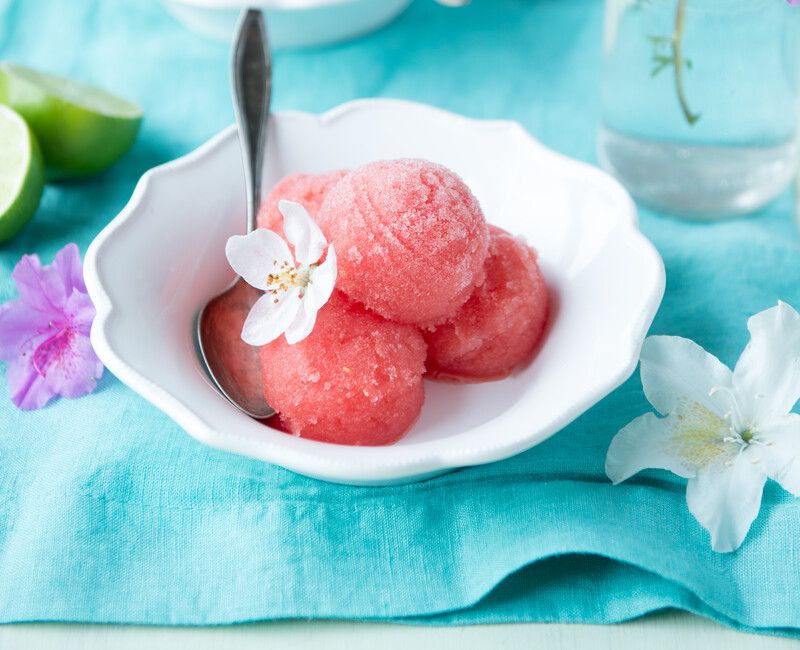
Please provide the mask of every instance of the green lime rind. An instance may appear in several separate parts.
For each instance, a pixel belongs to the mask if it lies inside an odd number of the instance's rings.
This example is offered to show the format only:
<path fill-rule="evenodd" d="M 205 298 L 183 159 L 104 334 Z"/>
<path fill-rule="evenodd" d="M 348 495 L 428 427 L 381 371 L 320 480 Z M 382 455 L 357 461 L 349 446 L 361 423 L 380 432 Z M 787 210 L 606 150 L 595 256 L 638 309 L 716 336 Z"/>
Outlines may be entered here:
<path fill-rule="evenodd" d="M 45 175 L 43 158 L 35 136 L 21 116 L 8 107 L 0 106 L 0 141 L 3 145 L 0 149 L 0 243 L 7 241 L 16 235 L 32 218 L 39 204 L 45 183 Z"/>
<path fill-rule="evenodd" d="M 122 157 L 133 145 L 142 121 L 142 111 L 138 106 L 97 88 L 9 63 L 0 63 L 0 103 L 10 106 L 26 120 L 39 142 L 49 178 L 56 179 L 88 176 L 105 170 Z"/>

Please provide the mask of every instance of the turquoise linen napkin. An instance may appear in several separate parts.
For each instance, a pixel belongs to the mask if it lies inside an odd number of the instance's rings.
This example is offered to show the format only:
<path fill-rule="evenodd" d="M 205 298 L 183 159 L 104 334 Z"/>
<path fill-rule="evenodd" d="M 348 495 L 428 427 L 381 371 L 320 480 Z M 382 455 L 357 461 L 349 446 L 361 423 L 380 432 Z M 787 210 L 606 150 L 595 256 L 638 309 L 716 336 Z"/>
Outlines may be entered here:
<path fill-rule="evenodd" d="M 625 423 L 648 409 L 637 376 L 551 440 L 515 458 L 412 485 L 383 488 L 354 488 L 316 482 L 276 467 L 206 448 L 107 373 L 95 394 L 78 401 L 61 400 L 38 412 L 22 413 L 11 407 L 4 381 L 0 381 L 0 621 L 52 620 L 160 624 L 214 624 L 296 617 L 391 619 L 453 624 L 514 621 L 616 622 L 668 607 L 697 612 L 736 627 L 794 634 L 800 630 L 800 503 L 769 484 L 761 513 L 740 551 L 722 556 L 711 552 L 707 535 L 686 510 L 683 481 L 652 471 L 615 488 L 604 478 L 603 461 L 610 438 Z M 397 22 L 372 36 L 336 47 L 276 55 L 274 107 L 321 111 L 358 96 L 391 96 L 420 100 L 474 117 L 515 119 L 553 149 L 593 161 L 598 98 L 602 3 L 590 0 L 553 1 L 491 0 L 454 11 L 419 0 Z M 126 202 L 139 176 L 150 167 L 191 150 L 231 122 L 227 48 L 188 33 L 154 0 L 84 1 L 0 0 L 0 57 L 90 81 L 142 103 L 147 117 L 133 153 L 106 174 L 86 182 L 49 186 L 37 217 L 18 239 L 0 248 L 0 301 L 14 297 L 10 271 L 22 253 L 38 252 L 47 262 L 64 243 L 76 240 L 83 249 Z M 641 226 L 661 252 L 667 266 L 667 293 L 652 332 L 688 336 L 732 364 L 746 341 L 745 318 L 783 299 L 800 307 L 800 245 L 788 194 L 756 217 L 714 225 L 679 223 L 644 212 Z"/>

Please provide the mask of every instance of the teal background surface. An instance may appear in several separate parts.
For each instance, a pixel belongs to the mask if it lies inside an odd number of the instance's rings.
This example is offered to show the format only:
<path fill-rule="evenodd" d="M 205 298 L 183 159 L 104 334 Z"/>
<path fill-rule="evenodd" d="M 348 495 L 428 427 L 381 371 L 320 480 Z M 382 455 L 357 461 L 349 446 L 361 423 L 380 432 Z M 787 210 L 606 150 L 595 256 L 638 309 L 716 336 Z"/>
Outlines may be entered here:
<path fill-rule="evenodd" d="M 761 512 L 741 550 L 724 556 L 711 552 L 707 535 L 686 510 L 683 481 L 658 471 L 613 488 L 602 473 L 605 450 L 615 431 L 648 408 L 637 376 L 552 439 L 515 458 L 408 486 L 357 489 L 308 480 L 279 468 L 206 448 L 107 373 L 95 394 L 79 400 L 59 400 L 39 412 L 23 413 L 12 408 L 4 381 L 0 381 L 0 621 L 54 620 L 162 624 L 215 624 L 294 617 L 389 619 L 448 624 L 511 621 L 615 622 L 672 606 L 700 613 L 734 626 L 794 634 L 800 627 L 800 504 L 770 483 Z M 602 2 L 587 0 L 478 0 L 457 11 L 419 0 L 393 24 L 374 35 L 336 47 L 276 54 L 274 108 L 322 111 L 355 97 L 386 96 L 418 100 L 475 117 L 516 119 L 547 145 L 566 154 L 592 162 L 598 121 Z M 20 254 L 37 252 L 47 262 L 65 242 L 76 241 L 82 250 L 127 201 L 139 176 L 150 167 L 186 153 L 232 122 L 227 48 L 188 33 L 154 0 L 0 0 L 0 57 L 92 82 L 141 103 L 147 117 L 134 151 L 112 170 L 89 181 L 48 187 L 36 218 L 14 242 L 0 247 L 0 302 L 16 296 L 9 275 Z M 745 318 L 781 299 L 800 307 L 800 246 L 789 193 L 763 212 L 747 219 L 712 225 L 680 223 L 642 211 L 642 228 L 660 250 L 667 268 L 667 291 L 652 332 L 691 337 L 732 365 L 746 341 Z"/>

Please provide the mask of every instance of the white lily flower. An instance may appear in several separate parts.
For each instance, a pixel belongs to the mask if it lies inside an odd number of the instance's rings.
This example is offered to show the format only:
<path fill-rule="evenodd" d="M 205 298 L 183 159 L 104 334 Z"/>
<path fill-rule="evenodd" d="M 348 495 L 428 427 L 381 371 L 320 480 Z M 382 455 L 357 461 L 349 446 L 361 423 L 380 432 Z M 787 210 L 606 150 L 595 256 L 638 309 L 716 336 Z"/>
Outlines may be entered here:
<path fill-rule="evenodd" d="M 313 329 L 318 311 L 329 299 L 333 291 L 337 274 L 337 264 L 334 246 L 329 246 L 322 232 L 301 204 L 282 199 L 278 206 L 284 218 L 284 234 L 294 248 L 294 257 L 286 242 L 275 232 L 264 229 L 257 229 L 247 235 L 230 237 L 226 245 L 226 256 L 233 270 L 254 287 L 266 292 L 251 308 L 242 330 L 242 339 L 252 346 L 263 346 L 284 334 L 289 345 L 296 343 L 307 337 Z M 324 263 L 318 263 L 328 249 Z"/>
<path fill-rule="evenodd" d="M 778 305 L 752 316 L 747 323 L 751 338 L 733 371 L 694 342 L 680 337 L 654 336 L 646 340 L 641 353 L 641 377 L 645 395 L 663 419 L 650 412 L 632 421 L 615 436 L 608 450 L 605 467 L 607 475 L 616 484 L 647 468 L 663 468 L 688 479 L 686 498 L 690 513 L 710 532 L 712 549 L 719 552 L 731 552 L 740 546 L 759 511 L 764 484 L 769 477 L 795 496 L 800 496 L 800 416 L 790 412 L 800 396 L 800 315 L 790 306 L 779 301 Z"/>

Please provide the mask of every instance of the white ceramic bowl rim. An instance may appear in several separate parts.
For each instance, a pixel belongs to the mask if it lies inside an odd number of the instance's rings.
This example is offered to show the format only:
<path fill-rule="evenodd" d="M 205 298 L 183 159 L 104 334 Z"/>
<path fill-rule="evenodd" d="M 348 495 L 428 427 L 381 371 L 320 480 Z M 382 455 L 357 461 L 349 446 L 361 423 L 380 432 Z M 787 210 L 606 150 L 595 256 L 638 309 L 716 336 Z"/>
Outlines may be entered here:
<path fill-rule="evenodd" d="M 248 2 L 245 0 L 169 0 L 172 2 L 189 6 L 194 6 L 212 9 L 242 9 L 255 6 L 259 8 L 283 10 L 286 11 L 300 11 L 325 7 L 330 7 L 350 2 L 352 0 L 259 0 L 256 2 Z"/>
<path fill-rule="evenodd" d="M 378 107 L 400 111 L 420 111 L 476 129 L 510 131 L 525 140 L 527 145 L 548 155 L 548 164 L 579 167 L 583 181 L 612 196 L 625 209 L 618 235 L 645 256 L 655 279 L 644 301 L 644 308 L 630 328 L 630 337 L 622 347 L 615 367 L 603 370 L 604 380 L 597 389 L 577 396 L 570 406 L 533 435 L 523 426 L 514 434 L 496 440 L 490 435 L 485 436 L 486 443 L 478 447 L 443 446 L 440 441 L 424 441 L 404 447 L 348 447 L 346 457 L 320 449 L 340 446 L 291 437 L 291 444 L 278 444 L 265 440 L 256 443 L 230 430 L 216 430 L 176 397 L 138 372 L 116 354 L 107 335 L 107 326 L 114 307 L 98 271 L 98 259 L 107 241 L 125 226 L 146 194 L 152 179 L 179 169 L 192 167 L 236 136 L 235 126 L 229 127 L 189 154 L 150 170 L 140 179 L 128 204 L 97 237 L 87 252 L 85 262 L 86 283 L 98 311 L 92 331 L 92 342 L 100 358 L 113 374 L 169 415 L 192 436 L 210 445 L 262 459 L 305 474 L 348 483 L 377 483 L 417 477 L 451 468 L 497 461 L 524 451 L 563 428 L 625 381 L 635 371 L 642 342 L 661 301 L 664 289 L 663 262 L 654 247 L 639 231 L 635 206 L 627 193 L 614 179 L 598 169 L 549 150 L 534 139 L 518 123 L 501 120 L 475 120 L 417 103 L 390 99 L 369 99 L 349 102 L 318 116 L 294 111 L 277 113 L 280 120 L 317 120 L 325 126 L 354 111 Z M 491 431 L 492 421 L 474 429 Z M 508 411 L 513 412 L 520 404 L 514 404 Z"/>

